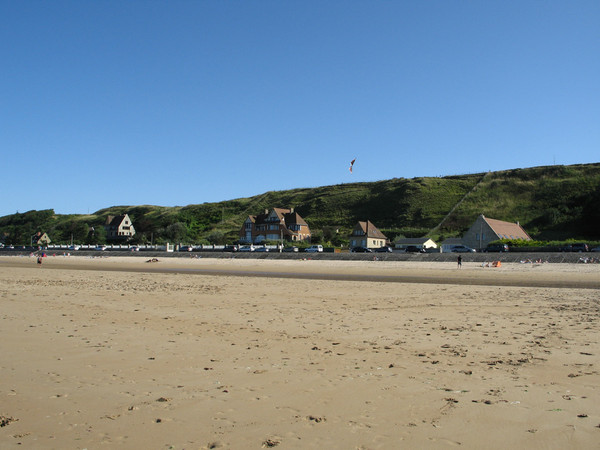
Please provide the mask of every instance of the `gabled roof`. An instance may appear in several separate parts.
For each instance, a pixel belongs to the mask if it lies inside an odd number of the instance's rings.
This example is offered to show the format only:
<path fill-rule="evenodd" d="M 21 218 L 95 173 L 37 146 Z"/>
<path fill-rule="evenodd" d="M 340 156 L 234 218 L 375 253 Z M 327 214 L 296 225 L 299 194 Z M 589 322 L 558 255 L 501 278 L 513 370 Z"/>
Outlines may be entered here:
<path fill-rule="evenodd" d="M 125 215 L 113 216 L 107 216 L 106 225 L 107 226 L 114 227 L 118 227 L 123 221 L 127 215 L 128 214 L 123 214 Z"/>
<path fill-rule="evenodd" d="M 507 222 L 495 219 L 486 218 L 486 217 L 482 215 L 483 220 L 487 223 L 494 232 L 498 235 L 500 239 L 518 239 L 531 240 L 531 238 L 520 225 L 518 222 L 516 223 Z"/>
<path fill-rule="evenodd" d="M 373 238 L 387 239 L 387 237 L 377 229 L 377 227 L 368 220 L 366 222 L 360 221 L 357 224 L 354 229 L 358 229 L 362 230 L 365 236 Z"/>
<path fill-rule="evenodd" d="M 294 212 L 289 212 L 284 215 L 284 218 L 286 225 L 296 224 L 303 225 L 308 225 L 305 221 L 298 213 Z"/>
<path fill-rule="evenodd" d="M 33 243 L 37 243 L 44 240 L 48 241 L 50 240 L 48 235 L 44 231 L 44 233 L 38 231 L 37 233 L 32 236 L 32 241 Z"/>
<path fill-rule="evenodd" d="M 284 215 L 288 214 L 292 212 L 292 210 L 284 208 L 273 208 L 272 211 L 274 211 L 280 220 L 283 219 Z"/>
<path fill-rule="evenodd" d="M 280 221 L 283 220 L 286 225 L 297 224 L 303 225 L 307 225 L 304 219 L 296 212 L 290 209 L 280 208 L 274 208 L 264 213 L 257 215 L 250 215 L 247 219 L 256 224 L 268 223 L 267 220 L 271 214 L 271 212 L 275 212 Z"/>

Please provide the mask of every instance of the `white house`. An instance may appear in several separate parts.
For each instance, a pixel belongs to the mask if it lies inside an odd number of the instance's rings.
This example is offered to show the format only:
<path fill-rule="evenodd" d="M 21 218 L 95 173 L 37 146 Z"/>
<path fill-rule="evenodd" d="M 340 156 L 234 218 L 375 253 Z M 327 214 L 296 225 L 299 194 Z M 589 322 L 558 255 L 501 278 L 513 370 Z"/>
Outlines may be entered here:
<path fill-rule="evenodd" d="M 379 248 L 385 246 L 388 238 L 368 220 L 366 222 L 360 221 L 357 224 L 354 228 L 350 237 L 350 247 L 352 248 L 356 247 L 375 248 Z"/>
<path fill-rule="evenodd" d="M 405 249 L 409 246 L 414 246 L 421 249 L 437 248 L 438 246 L 434 241 L 426 237 L 421 238 L 407 238 L 397 239 L 395 242 L 395 248 L 400 249 Z"/>

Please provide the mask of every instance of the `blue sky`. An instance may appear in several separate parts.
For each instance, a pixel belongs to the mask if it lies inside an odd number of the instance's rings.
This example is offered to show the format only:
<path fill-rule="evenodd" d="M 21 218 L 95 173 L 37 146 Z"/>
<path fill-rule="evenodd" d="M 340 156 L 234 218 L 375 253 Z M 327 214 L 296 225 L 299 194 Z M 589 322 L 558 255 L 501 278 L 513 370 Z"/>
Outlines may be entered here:
<path fill-rule="evenodd" d="M 458 1 L 306 1 L 282 0 L 158 1 L 26 1 L 0 0 L 0 131 L 1 177 L 0 216 L 37 209 L 53 209 L 60 214 L 83 214 L 114 205 L 186 205 L 248 197 L 268 191 L 405 177 L 451 175 L 545 165 L 599 162 L 600 150 L 600 7 L 599 1 Z M 355 157 L 354 174 L 347 169 Z"/>

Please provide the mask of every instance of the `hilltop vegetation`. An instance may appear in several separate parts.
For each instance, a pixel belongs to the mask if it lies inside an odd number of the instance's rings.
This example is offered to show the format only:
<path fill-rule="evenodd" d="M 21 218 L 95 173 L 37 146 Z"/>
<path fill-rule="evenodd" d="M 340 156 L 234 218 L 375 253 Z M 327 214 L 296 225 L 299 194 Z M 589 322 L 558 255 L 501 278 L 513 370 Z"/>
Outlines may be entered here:
<path fill-rule="evenodd" d="M 89 215 L 56 215 L 53 210 L 33 211 L 0 217 L 0 235 L 5 243 L 27 245 L 35 231 L 47 232 L 54 243 L 99 243 L 105 239 L 103 225 L 109 215 L 129 214 L 137 232 L 134 241 L 138 243 L 153 242 L 228 243 L 236 241 L 242 224 L 248 215 L 255 215 L 273 207 L 293 208 L 307 221 L 317 241 L 342 243 L 358 220 L 370 220 L 390 238 L 428 236 L 438 241 L 447 237 L 458 236 L 468 228 L 479 214 L 497 219 L 520 223 L 537 240 L 600 239 L 600 163 L 567 166 L 552 166 L 443 177 L 402 178 L 375 182 L 353 183 L 313 188 L 269 192 L 253 197 L 179 207 L 143 206 L 117 206 L 103 209 Z"/>

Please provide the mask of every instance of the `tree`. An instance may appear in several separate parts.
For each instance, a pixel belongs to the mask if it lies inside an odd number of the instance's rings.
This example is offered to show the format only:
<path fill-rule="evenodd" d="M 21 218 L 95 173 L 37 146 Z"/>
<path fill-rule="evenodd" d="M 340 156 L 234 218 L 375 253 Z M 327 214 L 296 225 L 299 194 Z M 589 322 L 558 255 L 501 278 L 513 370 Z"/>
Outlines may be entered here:
<path fill-rule="evenodd" d="M 331 226 L 326 226 L 324 227 L 323 228 L 323 238 L 325 242 L 333 242 L 337 234 L 337 230 L 335 227 Z"/>
<path fill-rule="evenodd" d="M 180 242 L 186 239 L 188 230 L 185 224 L 181 222 L 177 222 L 167 226 L 165 230 L 165 237 L 172 242 Z"/>
<path fill-rule="evenodd" d="M 311 233 L 311 243 L 314 244 L 321 244 L 323 241 L 323 232 L 319 230 L 317 230 Z"/>
<path fill-rule="evenodd" d="M 224 233 L 218 230 L 212 230 L 206 237 L 206 238 L 211 244 L 216 245 L 220 245 L 224 244 L 225 240 L 225 238 Z"/>
<path fill-rule="evenodd" d="M 106 244 L 106 231 L 103 225 L 94 225 L 89 231 L 88 238 L 86 243 L 91 244 Z"/>

